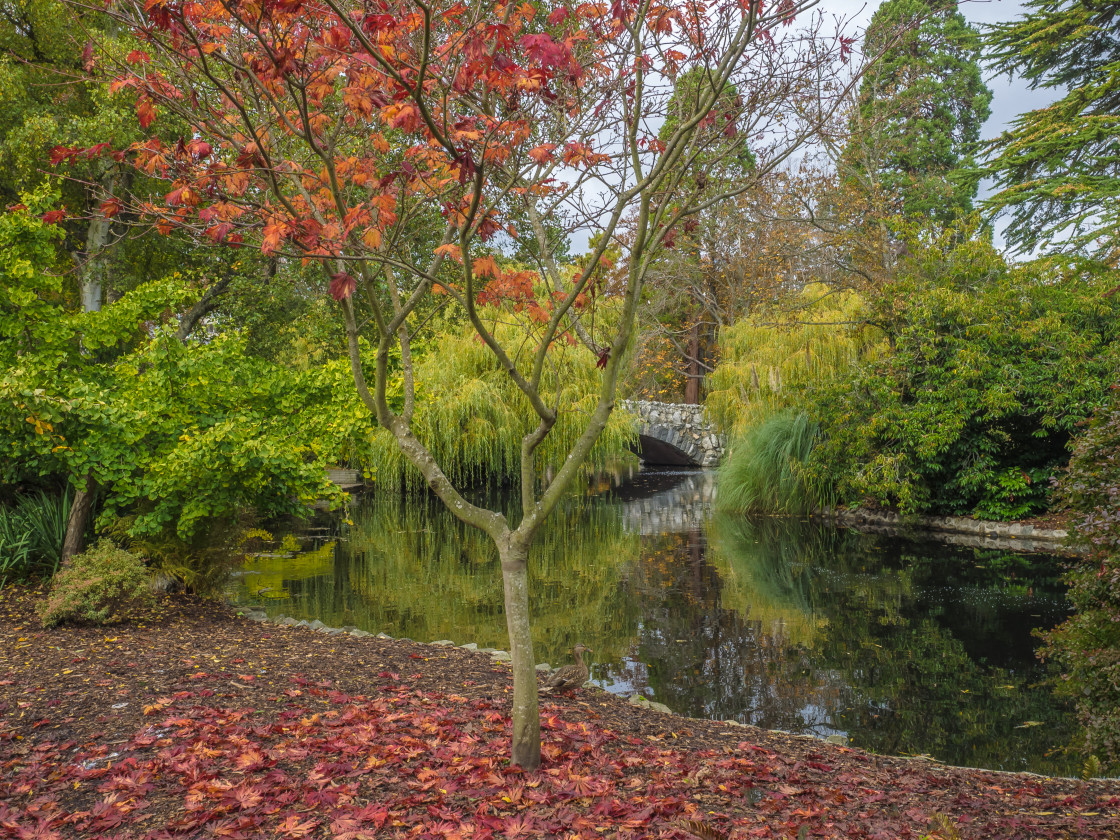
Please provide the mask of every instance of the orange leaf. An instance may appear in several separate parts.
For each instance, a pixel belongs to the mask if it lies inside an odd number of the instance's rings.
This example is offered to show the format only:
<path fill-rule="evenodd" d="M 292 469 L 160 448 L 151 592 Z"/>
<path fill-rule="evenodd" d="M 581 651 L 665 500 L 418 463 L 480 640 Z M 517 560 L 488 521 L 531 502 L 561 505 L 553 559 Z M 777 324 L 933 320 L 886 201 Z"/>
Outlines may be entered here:
<path fill-rule="evenodd" d="M 375 250 L 381 247 L 382 239 L 382 233 L 377 227 L 370 227 L 364 232 L 362 239 L 363 243 L 368 247 Z"/>
<path fill-rule="evenodd" d="M 450 243 L 436 248 L 434 253 L 438 255 L 443 255 L 449 257 L 457 262 L 462 263 L 462 255 L 460 247 L 454 243 Z"/>
<path fill-rule="evenodd" d="M 475 274 L 481 277 L 498 277 L 501 272 L 493 257 L 485 256 L 472 260 L 472 268 Z"/>
<path fill-rule="evenodd" d="M 549 162 L 554 159 L 553 152 L 557 147 L 557 144 L 547 143 L 536 147 L 530 150 L 528 154 L 533 160 L 542 165 Z"/>

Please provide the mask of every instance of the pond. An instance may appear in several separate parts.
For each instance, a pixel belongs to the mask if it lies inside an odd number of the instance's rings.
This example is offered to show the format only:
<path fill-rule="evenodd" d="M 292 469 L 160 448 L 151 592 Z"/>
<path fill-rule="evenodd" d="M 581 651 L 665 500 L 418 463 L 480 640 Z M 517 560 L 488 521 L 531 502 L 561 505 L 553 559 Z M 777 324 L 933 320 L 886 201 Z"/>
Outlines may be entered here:
<path fill-rule="evenodd" d="M 723 719 L 813 736 L 845 735 L 853 746 L 892 755 L 927 755 L 949 764 L 1075 776 L 1080 762 L 1062 751 L 1076 732 L 1072 714 L 1042 683 L 1047 673 L 1035 656 L 1034 629 L 1052 627 L 1067 615 L 1058 557 L 959 548 L 854 532 L 807 520 L 711 515 L 714 479 L 709 472 L 641 472 L 620 482 L 605 476 L 559 510 L 539 538 L 530 564 L 534 637 L 537 660 L 563 665 L 577 640 L 593 648 L 592 680 L 610 692 L 644 695 L 685 716 Z M 430 498 L 380 496 L 367 498 L 350 512 L 350 524 L 335 520 L 287 541 L 292 551 L 256 557 L 238 574 L 232 593 L 238 602 L 285 615 L 424 641 L 445 639 L 507 649 L 497 554 L 484 536 L 460 524 Z"/>

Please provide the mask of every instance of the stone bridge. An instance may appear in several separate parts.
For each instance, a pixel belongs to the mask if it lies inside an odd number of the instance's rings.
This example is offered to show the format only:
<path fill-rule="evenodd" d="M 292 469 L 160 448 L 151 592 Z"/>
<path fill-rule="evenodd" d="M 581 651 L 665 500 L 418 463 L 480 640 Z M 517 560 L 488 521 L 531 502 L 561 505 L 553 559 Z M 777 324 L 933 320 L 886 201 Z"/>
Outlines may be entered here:
<path fill-rule="evenodd" d="M 659 465 L 712 467 L 718 465 L 725 448 L 725 439 L 704 415 L 704 409 L 702 405 L 675 404 L 646 401 L 620 401 L 619 406 L 639 417 L 639 441 L 637 454 L 646 463 Z"/>

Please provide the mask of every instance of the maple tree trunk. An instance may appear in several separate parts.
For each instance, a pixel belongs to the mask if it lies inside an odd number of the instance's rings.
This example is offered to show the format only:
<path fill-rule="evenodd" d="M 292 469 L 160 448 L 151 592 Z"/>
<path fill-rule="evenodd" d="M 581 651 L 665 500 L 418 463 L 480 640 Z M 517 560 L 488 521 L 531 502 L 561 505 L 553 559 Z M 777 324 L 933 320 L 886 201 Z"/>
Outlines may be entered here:
<path fill-rule="evenodd" d="M 505 609 L 514 683 L 512 710 L 512 740 L 511 763 L 529 770 L 536 770 L 541 763 L 540 744 L 540 727 L 536 673 L 530 623 L 527 565 L 528 547 L 507 539 L 498 545 L 503 579 Z"/>

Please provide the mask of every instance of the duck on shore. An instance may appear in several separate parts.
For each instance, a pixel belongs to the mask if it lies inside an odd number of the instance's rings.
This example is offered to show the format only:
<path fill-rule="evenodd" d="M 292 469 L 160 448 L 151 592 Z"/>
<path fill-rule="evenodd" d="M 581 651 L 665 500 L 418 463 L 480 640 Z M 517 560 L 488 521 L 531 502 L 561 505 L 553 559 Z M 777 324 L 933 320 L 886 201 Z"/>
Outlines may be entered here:
<path fill-rule="evenodd" d="M 580 643 L 575 645 L 572 651 L 575 662 L 560 668 L 547 678 L 540 690 L 543 694 L 558 689 L 580 688 L 589 678 L 589 669 L 582 656 L 583 652 L 591 652 L 590 648 Z"/>

